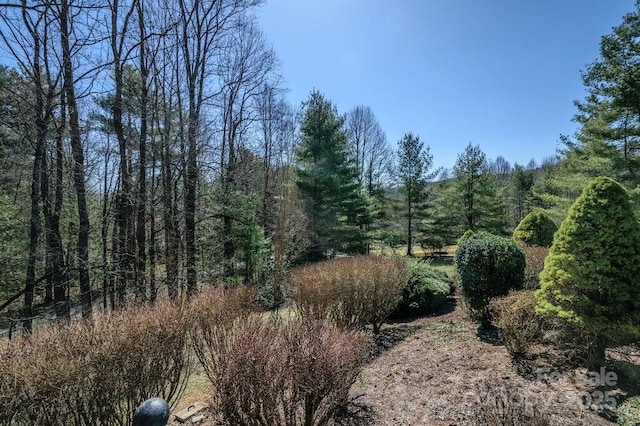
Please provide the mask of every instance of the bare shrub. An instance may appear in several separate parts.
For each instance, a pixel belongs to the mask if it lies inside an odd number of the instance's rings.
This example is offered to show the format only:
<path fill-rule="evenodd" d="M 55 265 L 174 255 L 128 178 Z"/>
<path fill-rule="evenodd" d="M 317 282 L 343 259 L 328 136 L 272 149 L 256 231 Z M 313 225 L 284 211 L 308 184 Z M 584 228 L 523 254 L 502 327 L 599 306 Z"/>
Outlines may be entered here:
<path fill-rule="evenodd" d="M 477 384 L 476 389 L 477 401 L 474 407 L 472 424 L 478 426 L 546 426 L 551 424 L 549 415 L 538 410 L 539 401 L 528 399 L 521 393 L 519 387 L 514 384 L 498 380 L 487 380 Z"/>
<path fill-rule="evenodd" d="M 185 330 L 188 323 L 184 307 L 167 302 L 159 302 L 153 307 L 124 310 L 110 315 L 97 316 L 92 324 L 76 321 L 64 327 L 54 327 L 38 330 L 28 339 L 17 339 L 2 346 L 2 358 L 0 362 L 0 424 L 23 425 L 43 424 L 50 425 L 81 425 L 92 424 L 130 425 L 135 407 L 149 397 L 161 397 L 174 404 L 183 390 L 189 371 L 189 355 Z"/>
<path fill-rule="evenodd" d="M 490 308 L 493 320 L 493 324 L 499 329 L 501 338 L 508 352 L 515 361 L 526 357 L 529 348 L 542 337 L 542 321 L 536 314 L 535 310 L 536 306 L 536 299 L 534 291 L 516 291 L 510 293 L 506 296 L 491 301 Z"/>
<path fill-rule="evenodd" d="M 359 373 L 369 341 L 365 335 L 355 331 L 345 331 L 322 321 L 284 321 L 275 317 L 266 318 L 259 315 L 237 317 L 233 324 L 216 327 L 216 342 L 207 349 L 212 355 L 200 360 L 210 364 L 206 367 L 214 389 L 214 410 L 226 424 L 284 425 L 289 426 L 326 424 L 339 406 L 346 402 L 349 389 Z"/>
<path fill-rule="evenodd" d="M 525 267 L 524 288 L 526 290 L 534 290 L 540 288 L 539 276 L 544 267 L 544 262 L 549 252 L 549 247 L 537 246 L 529 246 L 521 243 L 520 245 L 524 252 L 526 265 Z"/>
<path fill-rule="evenodd" d="M 240 287 L 225 290 L 217 288 L 204 289 L 195 297 L 191 301 L 189 305 L 191 313 L 192 325 L 191 331 L 192 335 L 192 345 L 195 353 L 210 380 L 215 378 L 219 354 L 219 345 L 225 340 L 227 331 L 238 317 L 247 317 L 250 313 L 255 311 L 257 306 L 257 296 L 249 287 Z"/>
<path fill-rule="evenodd" d="M 556 318 L 548 316 L 544 316 L 545 328 L 543 343 L 548 344 L 554 348 L 553 355 L 551 361 L 558 366 L 565 367 L 588 366 L 594 370 L 598 370 L 605 365 L 605 361 L 602 357 L 603 349 L 605 342 L 600 333 L 593 329 L 583 324 L 577 324 L 560 321 Z M 612 333 L 608 336 L 613 340 L 617 339 L 616 333 Z"/>
<path fill-rule="evenodd" d="M 402 291 L 406 284 L 409 276 L 406 262 L 400 259 L 394 259 L 378 256 L 357 256 L 318 263 L 294 270 L 290 278 L 290 283 L 297 310 L 301 316 L 322 319 L 329 319 L 341 327 L 352 328 L 362 328 L 368 324 L 372 325 L 375 333 L 379 332 L 381 326 L 398 304 L 402 296 Z"/>
<path fill-rule="evenodd" d="M 150 309 L 132 308 L 119 312 L 95 322 L 94 331 L 99 336 L 106 336 L 96 361 L 105 376 L 111 374 L 114 378 L 113 387 L 103 387 L 101 394 L 108 395 L 114 402 L 115 419 L 123 419 L 122 423 L 111 424 L 130 424 L 134 410 L 143 401 L 151 397 L 161 397 L 171 405 L 175 403 L 184 390 L 190 370 L 191 362 L 188 344 L 190 322 L 188 312 L 184 306 L 168 300 L 159 301 Z M 103 381 L 98 379 L 99 385 Z"/>

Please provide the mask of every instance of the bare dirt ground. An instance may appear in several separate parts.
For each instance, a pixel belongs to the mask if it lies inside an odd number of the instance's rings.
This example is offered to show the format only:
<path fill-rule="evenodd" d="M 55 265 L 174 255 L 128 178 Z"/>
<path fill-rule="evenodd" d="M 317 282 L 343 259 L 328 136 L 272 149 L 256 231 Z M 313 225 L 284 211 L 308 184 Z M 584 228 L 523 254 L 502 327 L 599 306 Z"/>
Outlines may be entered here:
<path fill-rule="evenodd" d="M 369 361 L 351 390 L 349 405 L 337 416 L 337 425 L 435 425 L 585 425 L 594 426 L 615 424 L 615 407 L 627 397 L 638 394 L 637 387 L 640 383 L 639 354 L 610 362 L 605 373 L 597 377 L 583 369 L 559 369 L 546 365 L 543 357 L 529 361 L 526 367 L 515 367 L 495 331 L 479 331 L 455 299 L 451 299 L 445 308 L 435 315 L 386 325 L 372 350 Z M 207 391 L 203 390 L 200 394 L 188 396 L 180 405 L 206 397 Z M 546 418 L 546 423 L 534 423 L 531 418 Z M 495 414 L 502 416 L 503 421 L 491 416 Z M 516 421 L 508 422 L 509 417 L 517 417 Z M 199 424 L 213 424 L 204 419 Z"/>
<path fill-rule="evenodd" d="M 622 378 L 616 372 L 597 376 L 583 369 L 561 370 L 545 365 L 544 361 L 533 361 L 524 369 L 515 367 L 495 332 L 478 332 L 478 327 L 470 321 L 462 308 L 453 299 L 445 311 L 434 316 L 388 325 L 378 342 L 390 347 L 378 354 L 365 368 L 352 390 L 349 412 L 342 423 L 354 425 L 444 425 L 513 424 L 495 420 L 477 420 L 477 414 L 500 414 L 506 418 L 510 408 L 515 412 L 525 412 L 538 418 L 546 417 L 549 425 L 615 425 L 615 408 L 627 395 L 636 394 L 634 378 Z M 527 421 L 515 424 L 532 424 Z"/>

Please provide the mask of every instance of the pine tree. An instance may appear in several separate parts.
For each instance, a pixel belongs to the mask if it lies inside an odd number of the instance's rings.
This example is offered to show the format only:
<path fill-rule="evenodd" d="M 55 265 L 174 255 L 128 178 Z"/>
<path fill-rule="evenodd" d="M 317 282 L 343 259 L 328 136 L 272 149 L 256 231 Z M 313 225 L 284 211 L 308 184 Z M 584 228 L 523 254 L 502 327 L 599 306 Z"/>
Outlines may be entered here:
<path fill-rule="evenodd" d="M 493 176 L 490 172 L 486 156 L 479 146 L 468 144 L 464 151 L 458 155 L 454 168 L 455 181 L 454 186 L 455 190 L 453 194 L 458 200 L 460 206 L 461 220 L 464 229 L 471 230 L 485 230 L 497 234 L 503 234 L 507 222 L 505 208 L 497 193 L 496 186 Z"/>
<path fill-rule="evenodd" d="M 345 118 L 339 115 L 335 106 L 318 91 L 313 91 L 304 106 L 304 116 L 301 125 L 301 142 L 296 152 L 296 165 L 295 182 L 305 203 L 306 210 L 309 220 L 309 229 L 312 243 L 308 253 L 309 259 L 320 259 L 330 257 L 339 252 L 364 252 L 369 242 L 365 228 L 371 217 L 367 202 L 357 182 L 357 171 L 347 146 L 347 140 L 344 124 Z"/>
<path fill-rule="evenodd" d="M 406 219 L 407 255 L 412 257 L 412 251 L 416 222 L 423 218 L 428 204 L 428 182 L 438 174 L 440 170 L 430 171 L 433 161 L 433 157 L 429 151 L 429 146 L 425 147 L 418 137 L 408 132 L 398 143 L 397 157 L 398 161 L 397 170 L 397 175 L 400 185 L 400 191 L 404 196 L 404 215 Z"/>

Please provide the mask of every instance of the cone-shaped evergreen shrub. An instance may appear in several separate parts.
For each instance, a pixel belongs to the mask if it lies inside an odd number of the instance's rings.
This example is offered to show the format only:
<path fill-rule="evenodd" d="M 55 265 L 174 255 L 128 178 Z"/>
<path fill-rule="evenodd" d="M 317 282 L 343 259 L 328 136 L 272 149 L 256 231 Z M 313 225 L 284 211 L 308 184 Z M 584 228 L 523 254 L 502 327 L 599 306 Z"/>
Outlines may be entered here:
<path fill-rule="evenodd" d="M 567 217 L 556 234 L 540 278 L 541 282 L 537 311 L 542 314 L 548 314 L 565 324 L 579 328 L 597 341 L 583 342 L 585 347 L 597 348 L 584 359 L 589 366 L 595 366 L 604 361 L 604 350 L 606 346 L 617 341 L 637 338 L 640 314 L 640 227 L 633 212 L 627 192 L 620 184 L 607 177 L 599 177 L 586 187 L 571 207 Z"/>
<path fill-rule="evenodd" d="M 522 220 L 516 228 L 513 235 L 514 240 L 523 242 L 525 244 L 531 246 L 543 246 L 548 247 L 552 245 L 554 234 L 558 229 L 558 228 L 554 222 L 549 218 L 547 214 L 542 211 L 533 211 L 523 218 Z"/>
<path fill-rule="evenodd" d="M 491 299 L 500 296 L 504 296 L 511 290 L 522 289 L 524 276 L 525 258 L 522 249 L 512 240 L 481 231 L 470 235 L 459 244 L 455 256 L 455 260 L 460 282 L 460 287 L 463 297 L 473 316 L 485 324 L 489 323 L 490 317 L 488 307 Z"/>

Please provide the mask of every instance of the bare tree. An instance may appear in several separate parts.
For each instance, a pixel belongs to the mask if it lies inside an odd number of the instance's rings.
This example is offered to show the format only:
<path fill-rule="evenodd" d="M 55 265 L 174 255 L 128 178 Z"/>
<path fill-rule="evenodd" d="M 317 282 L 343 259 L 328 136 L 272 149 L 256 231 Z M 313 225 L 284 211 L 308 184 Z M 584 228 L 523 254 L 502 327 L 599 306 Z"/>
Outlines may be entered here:
<path fill-rule="evenodd" d="M 92 298 L 89 271 L 89 236 L 90 226 L 86 195 L 85 180 L 85 166 L 83 146 L 81 136 L 80 121 L 75 87 L 76 83 L 72 61 L 72 47 L 83 44 L 73 36 L 74 24 L 73 17 L 77 7 L 67 0 L 61 0 L 59 4 L 54 5 L 56 20 L 60 27 L 60 44 L 62 53 L 63 87 L 68 110 L 68 122 L 73 161 L 73 178 L 77 201 L 77 210 L 79 221 L 77 234 L 78 242 L 78 270 L 82 311 L 83 318 L 90 319 L 92 312 Z"/>
<path fill-rule="evenodd" d="M 280 183 L 276 181 L 273 171 L 283 164 L 279 161 L 281 157 L 278 153 L 278 142 L 283 135 L 282 130 L 287 113 L 290 111 L 290 107 L 284 99 L 279 98 L 280 90 L 274 85 L 266 84 L 261 93 L 256 99 L 255 106 L 259 117 L 258 124 L 261 138 L 258 152 L 262 159 L 262 196 L 259 220 L 261 225 L 270 236 L 273 232 L 273 198 L 276 185 Z"/>
<path fill-rule="evenodd" d="M 508 177 L 509 173 L 511 172 L 512 168 L 511 164 L 502 156 L 498 156 L 495 160 L 490 162 L 490 169 L 496 176 L 500 178 L 504 178 Z"/>
<path fill-rule="evenodd" d="M 117 246 L 114 251 L 116 258 L 116 290 L 118 307 L 126 304 L 126 291 L 127 283 L 133 281 L 135 241 L 133 237 L 134 227 L 133 217 L 134 209 L 134 198 L 132 190 L 132 182 L 128 139 L 125 135 L 123 119 L 123 85 L 124 65 L 129 57 L 127 53 L 129 46 L 125 43 L 129 38 L 129 28 L 137 1 L 122 5 L 119 0 L 109 0 L 108 5 L 110 16 L 110 47 L 112 56 L 111 61 L 112 74 L 114 81 L 113 96 L 111 102 L 111 125 L 118 141 L 119 164 L 119 191 L 117 195 L 116 212 L 116 223 L 118 235 Z M 122 11 L 125 16 L 120 16 Z"/>
<path fill-rule="evenodd" d="M 393 156 L 384 132 L 370 107 L 361 105 L 356 107 L 347 114 L 346 125 L 348 136 L 349 145 L 355 159 L 356 168 L 358 172 L 358 182 L 366 191 L 369 195 L 373 194 L 376 188 L 389 181 Z"/>
<path fill-rule="evenodd" d="M 205 86 L 209 77 L 215 52 L 221 47 L 220 43 L 226 30 L 230 29 L 248 8 L 260 4 L 262 0 L 216 0 L 207 2 L 200 0 L 179 0 L 178 28 L 182 70 L 186 87 L 186 140 L 185 153 L 186 161 L 184 206 L 185 222 L 185 236 L 187 283 L 187 295 L 193 295 L 197 289 L 196 246 L 195 232 L 196 226 L 195 212 L 196 208 L 196 190 L 198 178 L 198 140 L 201 127 L 201 115 L 206 98 Z"/>
<path fill-rule="evenodd" d="M 225 276 L 232 276 L 234 272 L 235 244 L 232 227 L 234 220 L 238 219 L 229 205 L 229 193 L 235 189 L 239 179 L 237 171 L 239 149 L 244 148 L 240 144 L 241 136 L 252 122 L 260 118 L 254 108 L 255 100 L 263 96 L 263 90 L 269 90 L 265 84 L 278 65 L 273 50 L 265 44 L 263 35 L 251 20 L 240 21 L 237 30 L 229 34 L 227 48 L 221 49 L 218 61 L 218 72 L 221 82 L 222 141 L 220 166 L 223 197 L 222 231 L 224 237 L 223 248 Z"/>
<path fill-rule="evenodd" d="M 149 63 L 150 58 L 147 51 L 147 30 L 145 20 L 145 9 L 146 1 L 138 0 L 134 2 L 137 14 L 139 35 L 138 48 L 140 83 L 139 113 L 140 117 L 138 181 L 138 186 L 136 208 L 136 233 L 137 253 L 135 273 L 136 277 L 136 297 L 138 302 L 146 301 L 146 278 L 147 256 L 146 238 L 147 208 L 147 147 L 148 121 L 149 81 Z M 152 297 L 155 298 L 155 290 L 151 289 Z"/>
<path fill-rule="evenodd" d="M 59 225 L 62 202 L 62 129 L 64 125 L 64 105 L 60 108 L 62 123 L 58 125 L 55 156 L 55 184 L 54 201 L 50 196 L 49 189 L 50 185 L 47 149 L 48 140 L 52 137 L 52 129 L 55 117 L 54 112 L 60 94 L 60 76 L 61 70 L 56 60 L 53 38 L 55 34 L 54 23 L 51 18 L 51 7 L 45 3 L 32 8 L 22 1 L 21 5 L 11 8 L 6 6 L 0 15 L 7 31 L 0 32 L 0 38 L 18 65 L 21 73 L 26 77 L 31 94 L 23 93 L 19 95 L 28 114 L 24 124 L 23 133 L 34 148 L 32 168 L 31 195 L 30 245 L 27 265 L 24 298 L 23 327 L 26 332 L 30 332 L 32 327 L 34 292 L 38 244 L 42 230 L 40 215 L 42 210 L 45 221 L 45 240 L 47 247 L 46 256 L 47 302 L 51 297 L 51 288 L 59 319 L 68 318 L 69 313 L 65 290 L 67 281 L 61 234 Z M 35 134 L 31 131 L 35 123 Z"/>

